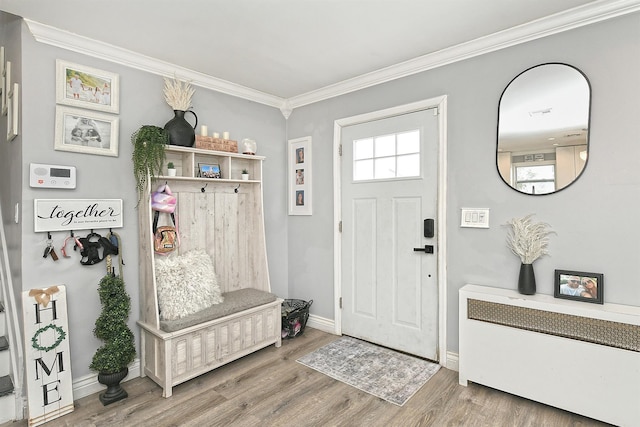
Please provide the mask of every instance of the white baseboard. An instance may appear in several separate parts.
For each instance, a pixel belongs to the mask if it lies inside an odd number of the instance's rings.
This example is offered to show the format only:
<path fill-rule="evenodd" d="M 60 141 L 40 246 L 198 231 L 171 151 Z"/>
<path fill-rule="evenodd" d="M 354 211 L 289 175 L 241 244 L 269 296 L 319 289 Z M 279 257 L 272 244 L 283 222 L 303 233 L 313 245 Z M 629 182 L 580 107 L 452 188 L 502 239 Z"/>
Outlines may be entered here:
<path fill-rule="evenodd" d="M 90 374 L 73 380 L 73 396 L 75 400 L 85 397 L 105 389 L 105 387 L 97 381 L 97 374 Z M 130 381 L 129 380 L 140 376 L 140 359 L 135 359 L 133 363 L 129 367 L 129 373 L 122 382 Z"/>
<path fill-rule="evenodd" d="M 325 318 L 311 314 L 310 314 L 307 322 L 307 326 L 332 334 L 335 334 L 335 324 L 334 320 Z"/>
<path fill-rule="evenodd" d="M 447 352 L 446 355 L 446 363 L 444 367 L 450 370 L 459 371 L 459 357 L 458 353 L 451 352 Z"/>

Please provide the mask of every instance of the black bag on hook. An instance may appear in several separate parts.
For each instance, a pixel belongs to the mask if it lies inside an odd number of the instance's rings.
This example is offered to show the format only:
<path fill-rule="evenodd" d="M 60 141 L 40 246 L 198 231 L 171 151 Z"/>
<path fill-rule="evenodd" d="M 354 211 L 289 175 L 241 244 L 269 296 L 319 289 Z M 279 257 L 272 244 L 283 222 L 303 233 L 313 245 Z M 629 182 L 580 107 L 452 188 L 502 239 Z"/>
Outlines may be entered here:
<path fill-rule="evenodd" d="M 93 265 L 100 262 L 108 255 L 118 255 L 118 247 L 112 244 L 110 240 L 92 231 L 87 237 L 81 238 L 78 239 L 82 246 L 81 252 L 80 253 L 82 257 L 80 261 L 81 265 Z"/>

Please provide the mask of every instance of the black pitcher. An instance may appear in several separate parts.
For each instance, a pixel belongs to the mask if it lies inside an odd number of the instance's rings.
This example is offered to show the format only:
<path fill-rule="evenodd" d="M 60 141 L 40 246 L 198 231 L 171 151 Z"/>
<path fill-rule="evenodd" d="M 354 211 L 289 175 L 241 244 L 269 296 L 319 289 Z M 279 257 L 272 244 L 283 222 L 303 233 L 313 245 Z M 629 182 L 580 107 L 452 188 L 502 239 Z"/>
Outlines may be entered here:
<path fill-rule="evenodd" d="M 172 145 L 191 147 L 195 144 L 195 130 L 198 121 L 195 113 L 190 110 L 186 111 L 178 110 L 174 110 L 175 117 L 165 124 L 164 128 L 167 132 L 169 136 L 169 143 Z M 192 113 L 195 119 L 195 124 L 192 126 L 184 117 L 186 112 Z"/>

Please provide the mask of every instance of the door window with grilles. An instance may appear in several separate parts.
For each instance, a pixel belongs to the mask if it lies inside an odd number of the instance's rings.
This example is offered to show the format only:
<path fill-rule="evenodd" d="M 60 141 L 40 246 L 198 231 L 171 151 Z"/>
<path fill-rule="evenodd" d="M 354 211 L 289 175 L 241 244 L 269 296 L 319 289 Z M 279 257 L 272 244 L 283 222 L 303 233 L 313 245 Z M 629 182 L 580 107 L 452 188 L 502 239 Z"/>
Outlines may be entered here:
<path fill-rule="evenodd" d="M 410 131 L 355 140 L 353 142 L 353 181 L 377 180 L 414 177 L 420 176 L 420 130 Z"/>

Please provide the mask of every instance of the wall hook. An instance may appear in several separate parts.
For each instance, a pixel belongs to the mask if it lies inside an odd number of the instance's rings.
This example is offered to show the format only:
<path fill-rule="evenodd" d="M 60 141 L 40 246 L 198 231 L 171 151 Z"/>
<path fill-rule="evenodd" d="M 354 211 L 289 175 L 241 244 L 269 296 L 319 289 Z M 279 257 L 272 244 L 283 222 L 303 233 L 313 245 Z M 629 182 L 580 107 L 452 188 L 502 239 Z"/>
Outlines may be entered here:
<path fill-rule="evenodd" d="M 234 188 L 234 192 L 237 193 L 239 192 L 240 184 L 238 184 L 238 186 Z"/>
<path fill-rule="evenodd" d="M 52 237 L 50 232 L 47 232 L 47 238 L 48 240 L 52 240 Z"/>
<path fill-rule="evenodd" d="M 207 188 L 208 183 L 205 183 L 205 186 L 201 188 L 201 192 L 204 193 L 205 191 L 206 186 Z"/>

